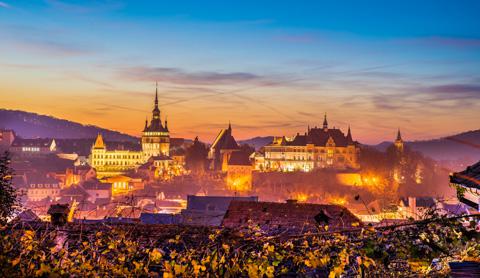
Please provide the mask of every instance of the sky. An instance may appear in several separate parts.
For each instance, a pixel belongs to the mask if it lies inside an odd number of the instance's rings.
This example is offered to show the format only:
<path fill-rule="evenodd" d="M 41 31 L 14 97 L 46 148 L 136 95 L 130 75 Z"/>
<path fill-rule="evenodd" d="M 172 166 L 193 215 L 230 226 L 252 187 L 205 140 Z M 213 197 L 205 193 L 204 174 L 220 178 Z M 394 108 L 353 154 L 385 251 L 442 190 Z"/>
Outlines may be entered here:
<path fill-rule="evenodd" d="M 371 144 L 394 139 L 399 127 L 405 140 L 424 140 L 480 128 L 480 1 L 277 1 L 133 1 L 0 0 L 0 108 L 24 110 L 115 130 L 139 136 L 146 118 L 151 116 L 156 81 L 162 118 L 168 117 L 168 123 L 172 136 L 192 138 L 198 135 L 202 141 L 211 142 L 220 129 L 232 123 L 234 136 L 238 139 L 269 135 L 288 136 L 305 132 L 308 126 L 320 126 L 326 112 L 330 126 L 345 130 L 350 126 L 355 140 Z"/>

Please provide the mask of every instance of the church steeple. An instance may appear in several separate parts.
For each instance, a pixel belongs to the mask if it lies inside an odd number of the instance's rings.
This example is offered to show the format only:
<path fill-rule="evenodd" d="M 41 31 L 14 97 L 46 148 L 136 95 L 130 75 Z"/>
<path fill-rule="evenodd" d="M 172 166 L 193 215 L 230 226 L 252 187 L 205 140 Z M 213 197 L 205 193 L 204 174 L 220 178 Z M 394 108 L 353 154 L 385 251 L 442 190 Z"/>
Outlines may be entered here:
<path fill-rule="evenodd" d="M 323 124 L 323 128 L 324 130 L 328 130 L 328 127 L 327 116 L 325 112 Z"/>
<path fill-rule="evenodd" d="M 353 143 L 353 139 L 352 138 L 350 126 L 348 126 L 348 130 L 347 135 L 346 137 L 347 141 L 348 144 L 352 144 Z"/>
<path fill-rule="evenodd" d="M 103 139 L 102 135 L 99 132 L 98 134 L 93 147 L 95 149 L 104 149 L 106 147 L 104 142 Z"/>
<path fill-rule="evenodd" d="M 398 149 L 396 150 L 403 151 L 404 147 L 404 142 L 401 136 L 400 129 L 398 129 L 397 133 L 397 137 L 394 143 L 394 146 Z"/>
<path fill-rule="evenodd" d="M 156 120 L 160 120 L 160 111 L 158 107 L 158 82 L 156 82 L 155 100 L 154 104 L 154 108 L 152 112 L 153 116 L 152 121 Z"/>
<path fill-rule="evenodd" d="M 397 136 L 396 140 L 398 141 L 402 141 L 400 129 L 398 129 Z"/>

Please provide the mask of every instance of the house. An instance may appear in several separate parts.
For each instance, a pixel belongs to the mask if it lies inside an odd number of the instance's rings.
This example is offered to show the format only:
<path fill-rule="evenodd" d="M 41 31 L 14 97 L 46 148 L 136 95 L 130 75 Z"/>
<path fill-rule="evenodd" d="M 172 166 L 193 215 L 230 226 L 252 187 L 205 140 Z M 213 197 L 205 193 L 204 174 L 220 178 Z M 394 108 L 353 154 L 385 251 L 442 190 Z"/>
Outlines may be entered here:
<path fill-rule="evenodd" d="M 239 229 L 246 228 L 250 226 L 258 226 L 265 231 L 286 231 L 294 233 L 303 232 L 313 232 L 318 231 L 319 226 L 328 226 L 328 230 L 340 230 L 353 228 L 362 224 L 360 220 L 356 216 L 343 206 L 338 205 L 334 205 L 303 203 L 299 203 L 295 200 L 288 200 L 284 203 L 243 201 L 233 200 L 230 204 L 222 222 L 222 226 L 229 228 L 235 228 Z"/>
<path fill-rule="evenodd" d="M 222 129 L 215 139 L 209 150 L 208 157 L 211 162 L 210 169 L 218 171 L 223 171 L 224 173 L 227 169 L 227 163 L 231 154 L 236 151 L 238 151 L 240 147 L 238 145 L 235 139 L 232 135 L 232 128 L 230 123 L 227 129 Z"/>
<path fill-rule="evenodd" d="M 252 190 L 252 173 L 253 167 L 248 154 L 244 152 L 240 151 L 235 151 L 237 152 L 232 152 L 229 158 L 227 166 L 227 178 L 226 182 L 228 190 L 236 192 L 247 192 Z"/>
<path fill-rule="evenodd" d="M 27 139 L 17 138 L 13 142 L 10 148 L 10 150 L 12 153 L 24 156 L 33 156 L 40 155 L 53 154 L 57 152 L 57 147 L 55 139 L 47 138 Z"/>
<path fill-rule="evenodd" d="M 81 185 L 88 195 L 88 196 L 87 200 L 93 203 L 97 203 L 101 204 L 110 202 L 110 201 L 112 197 L 112 184 L 110 183 L 103 183 L 96 179 L 90 179 L 88 180 L 83 182 Z"/>
<path fill-rule="evenodd" d="M 49 198 L 52 200 L 56 200 L 59 198 L 62 185 L 61 182 L 57 179 L 49 177 L 48 176 L 36 173 L 32 173 L 26 176 L 27 184 L 27 189 L 26 187 L 27 197 L 28 201 L 40 201 L 44 199 Z"/>
<path fill-rule="evenodd" d="M 115 196 L 128 194 L 136 190 L 139 190 L 144 189 L 144 183 L 142 179 L 141 178 L 131 177 L 124 175 L 118 175 L 116 176 L 110 177 L 106 177 L 101 180 L 101 182 L 108 183 L 112 184 L 112 196 L 116 197 Z"/>
<path fill-rule="evenodd" d="M 140 215 L 140 222 L 144 224 L 181 224 L 182 220 L 181 215 L 177 214 L 157 213 L 150 213 L 142 212 Z"/>
<path fill-rule="evenodd" d="M 42 220 L 30 209 L 27 209 L 18 214 L 12 221 L 13 222 L 37 222 Z"/>
<path fill-rule="evenodd" d="M 258 160 L 261 164 L 255 167 L 264 169 L 264 170 L 289 172 L 290 171 L 300 171 L 307 172 L 317 168 L 340 169 L 357 169 L 360 167 L 358 159 L 359 149 L 358 145 L 352 138 L 350 126 L 346 135 L 338 128 L 329 128 L 326 115 L 322 127 L 307 128 L 305 134 L 296 133 L 298 134 L 292 138 L 288 138 L 284 136 L 274 138 L 273 142 L 263 147 L 265 153 L 263 159 Z"/>
<path fill-rule="evenodd" d="M 201 196 L 187 195 L 187 208 L 181 212 L 184 224 L 210 226 L 219 226 L 230 204 L 233 200 L 237 200 L 254 202 L 258 202 L 258 197 L 254 196 L 248 197 L 220 196 Z"/>

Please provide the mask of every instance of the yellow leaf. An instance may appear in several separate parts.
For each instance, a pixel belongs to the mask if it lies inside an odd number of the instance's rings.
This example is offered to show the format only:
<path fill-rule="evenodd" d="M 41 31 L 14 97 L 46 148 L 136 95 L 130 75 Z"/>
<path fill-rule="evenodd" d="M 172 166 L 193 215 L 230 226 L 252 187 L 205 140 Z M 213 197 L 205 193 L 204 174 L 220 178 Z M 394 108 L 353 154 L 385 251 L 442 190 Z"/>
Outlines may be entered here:
<path fill-rule="evenodd" d="M 14 266 L 18 264 L 19 264 L 19 263 L 21 259 L 19 256 L 18 258 L 17 258 L 13 260 L 12 261 L 11 263 L 13 267 Z"/>

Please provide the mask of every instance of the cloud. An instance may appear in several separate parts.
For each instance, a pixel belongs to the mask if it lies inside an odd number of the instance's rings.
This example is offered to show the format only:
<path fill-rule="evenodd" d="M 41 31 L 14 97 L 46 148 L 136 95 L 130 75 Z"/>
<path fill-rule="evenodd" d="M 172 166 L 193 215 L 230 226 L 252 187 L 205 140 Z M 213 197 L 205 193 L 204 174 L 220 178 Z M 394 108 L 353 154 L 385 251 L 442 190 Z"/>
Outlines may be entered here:
<path fill-rule="evenodd" d="M 3 8 L 10 8 L 10 5 L 2 1 L 0 1 L 0 7 Z"/>
<path fill-rule="evenodd" d="M 275 36 L 274 39 L 280 41 L 292 43 L 311 43 L 318 39 L 314 36 L 309 34 L 302 34 L 300 35 L 283 35 Z"/>
<path fill-rule="evenodd" d="M 188 85 L 215 85 L 224 84 L 241 83 L 262 80 L 262 76 L 246 72 L 233 72 L 227 73 L 202 71 L 204 72 L 188 72 L 178 68 L 152 67 L 131 67 L 120 70 L 119 73 L 122 78 L 128 78 L 137 81 L 154 81 L 177 84 Z"/>
<path fill-rule="evenodd" d="M 480 104 L 480 85 L 476 84 L 447 84 L 443 85 L 436 85 L 399 88 L 397 93 L 383 94 L 375 94 L 368 97 L 375 107 L 384 110 L 397 110 L 420 109 L 426 110 L 429 109 L 443 109 L 460 107 L 470 107 L 477 104 Z"/>
<path fill-rule="evenodd" d="M 461 48 L 476 48 L 480 47 L 480 38 L 472 38 L 452 37 L 433 36 L 429 37 L 425 37 L 397 40 L 400 42 L 412 44 L 421 44 L 429 46 L 443 46 Z"/>
<path fill-rule="evenodd" d="M 95 1 L 87 6 L 88 5 L 81 5 L 76 3 L 72 3 L 68 1 L 52 0 L 45 0 L 46 4 L 55 9 L 64 11 L 65 12 L 80 14 L 85 14 L 95 12 L 104 12 L 108 11 L 117 10 L 124 7 L 124 4 L 118 1 L 108 0 Z"/>
<path fill-rule="evenodd" d="M 15 45 L 20 48 L 28 51 L 57 56 L 79 56 L 93 53 L 91 49 L 75 44 L 57 41 L 50 40 L 28 39 L 19 39 L 14 42 Z"/>

